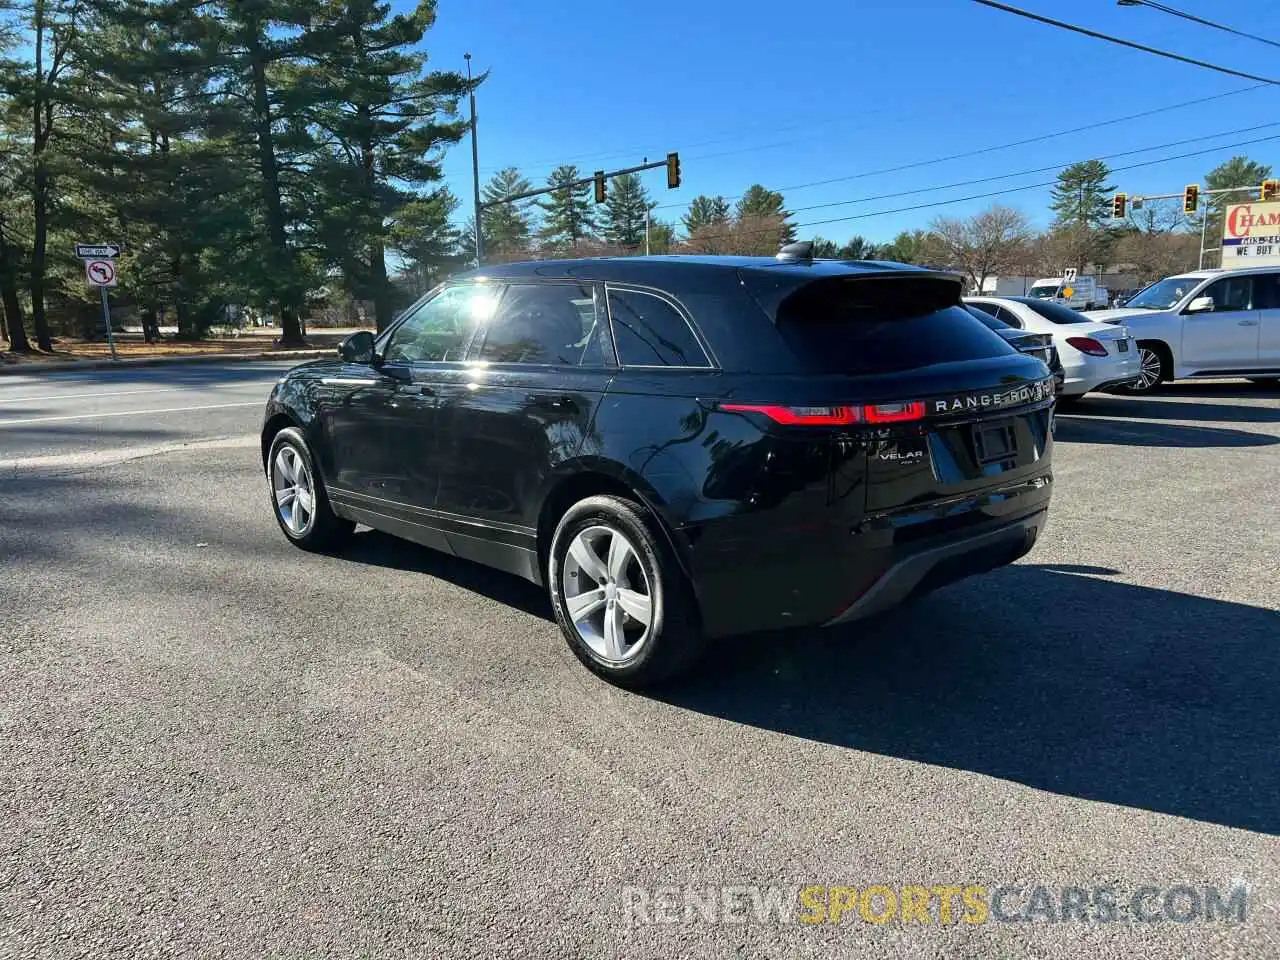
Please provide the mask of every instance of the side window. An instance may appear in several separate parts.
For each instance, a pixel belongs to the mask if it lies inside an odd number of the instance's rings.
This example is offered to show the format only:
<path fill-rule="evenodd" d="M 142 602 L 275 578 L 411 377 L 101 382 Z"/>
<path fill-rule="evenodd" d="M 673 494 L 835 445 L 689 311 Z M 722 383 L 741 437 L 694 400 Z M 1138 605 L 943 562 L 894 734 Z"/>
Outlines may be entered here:
<path fill-rule="evenodd" d="M 700 367 L 712 366 L 685 318 L 667 301 L 651 294 L 622 290 L 609 290 L 608 303 L 619 361 L 622 365 Z"/>
<path fill-rule="evenodd" d="M 1013 327 L 1019 329 L 1024 328 L 1024 322 L 1011 310 L 1004 307 L 998 307 L 996 311 L 996 317 Z"/>
<path fill-rule="evenodd" d="M 1242 276 L 1222 279 L 1212 284 L 1199 295 L 1213 297 L 1215 313 L 1244 311 L 1251 309 L 1251 276 Z"/>
<path fill-rule="evenodd" d="M 603 366 L 610 355 L 605 324 L 599 322 L 592 287 L 574 283 L 515 283 L 509 285 L 497 311 L 487 325 L 479 348 L 476 352 L 477 359 L 498 363 L 518 363 L 548 365 Z"/>
<path fill-rule="evenodd" d="M 983 302 L 971 302 L 968 305 L 998 319 L 1003 319 L 1000 315 L 999 308 L 995 305 Z"/>
<path fill-rule="evenodd" d="M 1280 273 L 1254 274 L 1254 308 L 1268 310 L 1280 309 Z"/>
<path fill-rule="evenodd" d="M 442 361 L 460 361 L 474 331 L 493 314 L 502 289 L 492 284 L 462 284 L 446 288 L 421 305 L 391 332 L 383 348 L 383 358 L 389 362 Z"/>

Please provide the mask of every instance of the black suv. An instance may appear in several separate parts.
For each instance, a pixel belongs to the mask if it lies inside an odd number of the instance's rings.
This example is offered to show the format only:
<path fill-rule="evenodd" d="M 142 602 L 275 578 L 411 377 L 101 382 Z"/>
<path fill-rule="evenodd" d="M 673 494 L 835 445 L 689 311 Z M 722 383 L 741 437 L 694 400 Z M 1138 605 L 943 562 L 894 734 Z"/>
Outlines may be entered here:
<path fill-rule="evenodd" d="M 891 263 L 817 261 L 780 258 L 621 258 L 505 264 L 453 279 L 411 307 L 383 334 L 356 333 L 339 347 L 340 358 L 298 366 L 279 382 L 268 401 L 261 447 L 275 514 L 285 535 L 303 549 L 336 549 L 360 523 L 527 578 L 545 587 L 573 652 L 592 670 L 618 683 L 640 686 L 690 665 L 707 636 L 854 620 L 965 576 L 1009 564 L 1029 551 L 1045 521 L 1051 490 L 1053 382 L 1043 362 L 1015 350 L 961 307 L 959 277 Z"/>

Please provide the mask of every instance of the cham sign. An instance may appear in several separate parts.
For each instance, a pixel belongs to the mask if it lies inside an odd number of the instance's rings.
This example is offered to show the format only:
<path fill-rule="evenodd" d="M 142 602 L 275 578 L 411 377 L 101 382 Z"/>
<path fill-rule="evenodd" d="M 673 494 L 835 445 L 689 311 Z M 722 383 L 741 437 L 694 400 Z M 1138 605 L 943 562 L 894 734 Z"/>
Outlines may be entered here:
<path fill-rule="evenodd" d="M 1280 202 L 1251 202 L 1231 205 L 1226 208 L 1221 264 L 1223 268 L 1258 266 L 1280 266 Z"/>

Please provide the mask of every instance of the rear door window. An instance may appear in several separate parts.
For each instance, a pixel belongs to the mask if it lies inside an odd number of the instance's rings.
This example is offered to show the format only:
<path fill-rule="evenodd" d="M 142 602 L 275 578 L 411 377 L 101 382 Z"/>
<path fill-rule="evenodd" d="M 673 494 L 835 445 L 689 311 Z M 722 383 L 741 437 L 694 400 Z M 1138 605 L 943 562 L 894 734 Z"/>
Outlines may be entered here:
<path fill-rule="evenodd" d="M 474 352 L 477 359 L 490 362 L 547 365 L 604 366 L 610 353 L 604 325 L 598 322 L 593 288 L 582 283 L 509 283 L 495 314 L 485 326 Z"/>
<path fill-rule="evenodd" d="M 781 302 L 776 313 L 779 331 L 808 368 L 815 372 L 846 373 L 856 375 L 887 373 L 944 363 L 985 359 L 1017 353 L 1008 343 L 967 312 L 957 299 L 958 287 L 953 281 L 932 278 L 852 279 L 839 278 L 815 281 L 799 288 Z"/>
<path fill-rule="evenodd" d="M 1022 298 L 1018 301 L 1042 317 L 1056 324 L 1073 324 L 1093 322 L 1089 318 L 1078 312 L 1060 304 L 1028 298 Z"/>
<path fill-rule="evenodd" d="M 1254 275 L 1254 309 L 1271 310 L 1280 309 L 1280 273 Z"/>

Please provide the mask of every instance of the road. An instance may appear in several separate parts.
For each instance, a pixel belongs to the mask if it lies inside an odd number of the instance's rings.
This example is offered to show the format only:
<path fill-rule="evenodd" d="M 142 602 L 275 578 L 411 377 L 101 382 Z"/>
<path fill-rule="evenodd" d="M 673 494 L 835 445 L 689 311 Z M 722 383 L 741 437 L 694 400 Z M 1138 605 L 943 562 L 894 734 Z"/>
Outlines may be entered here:
<path fill-rule="evenodd" d="M 288 546 L 271 519 L 255 441 L 262 399 L 279 367 L 246 364 L 0 379 L 0 957 L 462 957 L 1264 957 L 1280 952 L 1280 530 L 1280 393 L 1238 383 L 1178 386 L 1153 399 L 1100 397 L 1059 418 L 1053 519 L 1038 549 L 1015 567 L 944 589 L 910 609 L 853 629 L 754 636 L 718 645 L 702 673 L 648 697 L 599 683 L 567 653 L 541 592 L 525 583 L 368 532 L 340 557 L 309 556 Z M 658 887 L 850 885 L 1050 888 L 1248 886 L 1245 922 L 939 922 L 867 922 L 853 909 L 836 925 L 681 913 L 665 924 Z"/>

